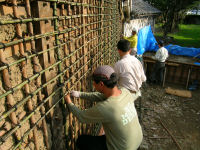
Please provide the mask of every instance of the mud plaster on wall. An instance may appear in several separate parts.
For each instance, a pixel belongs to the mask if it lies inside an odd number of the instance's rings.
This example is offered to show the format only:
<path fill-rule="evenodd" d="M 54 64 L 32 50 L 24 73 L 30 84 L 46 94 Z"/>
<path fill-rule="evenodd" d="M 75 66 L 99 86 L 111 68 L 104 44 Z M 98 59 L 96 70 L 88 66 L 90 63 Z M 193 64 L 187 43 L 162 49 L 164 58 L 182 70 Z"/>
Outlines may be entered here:
<path fill-rule="evenodd" d="M 15 37 L 15 33 L 16 33 L 14 25 L 10 24 L 6 24 L 8 25 L 0 25 L 0 42 L 6 41 L 10 41 L 11 40 Z M 0 20 L 4 21 L 5 20 L 9 20 L 13 19 L 9 16 L 0 16 Z"/>

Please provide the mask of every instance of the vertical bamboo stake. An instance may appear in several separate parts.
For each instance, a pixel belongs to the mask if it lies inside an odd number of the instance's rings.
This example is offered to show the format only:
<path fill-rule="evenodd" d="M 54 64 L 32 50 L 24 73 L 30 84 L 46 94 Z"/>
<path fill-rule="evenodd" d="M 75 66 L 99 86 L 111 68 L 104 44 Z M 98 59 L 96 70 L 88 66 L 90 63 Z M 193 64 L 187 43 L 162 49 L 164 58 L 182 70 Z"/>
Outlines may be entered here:
<path fill-rule="evenodd" d="M 22 61 L 24 62 L 21 62 L 22 74 L 23 78 L 26 79 L 28 78 L 28 76 L 26 68 L 27 67 L 26 65 L 26 61 Z M 33 130 L 34 141 L 35 145 L 35 149 L 38 150 L 39 150 L 38 140 L 37 135 L 37 130 L 35 127 Z M 15 0 L 11 1 L 13 2 L 13 8 L 14 16 L 17 18 L 19 18 L 17 10 L 17 1 Z M 17 34 L 21 39 L 22 37 L 22 33 L 20 24 L 16 24 L 16 30 Z M 25 55 L 24 50 L 23 43 L 20 42 L 19 44 L 19 48 L 21 56 L 24 57 Z M 33 111 L 32 99 L 29 99 L 27 103 L 27 104 L 29 111 Z M 25 84 L 25 92 L 26 96 L 30 94 L 30 89 L 28 84 Z M 35 118 L 33 114 L 31 117 L 31 124 L 34 125 L 36 121 L 35 122 Z"/>
<path fill-rule="evenodd" d="M 74 138 L 75 136 L 74 140 L 74 144 L 75 143 L 75 139 L 77 134 L 78 134 L 79 128 L 80 123 L 77 121 L 77 118 L 73 118 L 75 119 L 75 127 L 74 125 L 75 129 L 75 131 L 74 135 L 75 133 Z M 80 58 L 79 55 L 81 53 L 77 52 L 76 51 L 76 56 L 75 54 L 76 60 L 79 60 L 79 63 L 76 64 L 76 68 L 79 68 L 80 66 L 80 61 L 82 61 L 78 58 Z M 78 49 L 79 47 L 78 39 L 76 39 L 75 42 L 75 49 Z M 78 8 L 77 4 L 74 8 L 74 13 L 72 14 L 77 15 Z M 77 18 L 74 19 L 75 23 L 74 26 L 78 26 L 79 24 L 79 19 Z M 75 39 L 78 35 L 79 29 L 78 29 L 76 30 L 75 31 Z M 80 73 L 78 72 L 76 76 L 76 79 L 79 79 L 80 77 Z M 75 104 L 78 104 L 79 102 L 79 100 L 75 99 Z M 77 88 L 77 84 L 76 82 L 76 86 Z"/>
<path fill-rule="evenodd" d="M 104 32 L 104 28 L 102 27 L 104 27 L 104 23 L 103 18 L 104 20 L 104 15 L 101 15 L 101 21 L 100 32 L 101 38 L 100 39 L 100 43 L 104 42 L 103 41 L 103 39 L 105 43 L 105 39 L 103 37 Z M 101 3 L 101 9 L 100 13 L 103 14 L 104 14 L 104 7 L 103 9 L 104 4 L 104 0 L 102 0 Z M 101 50 L 103 54 L 103 51 L 104 53 L 102 43 L 101 45 L 100 48 L 100 52 Z M 103 59 L 102 58 L 98 60 L 100 60 L 99 64 L 102 65 Z M 99 56 L 97 57 L 99 58 Z"/>
<path fill-rule="evenodd" d="M 111 35 L 112 33 L 112 25 L 111 27 L 112 23 L 112 19 L 111 21 L 110 18 L 111 20 L 113 16 L 112 11 L 112 9 L 110 9 L 109 12 L 111 15 L 109 16 L 109 20 L 110 20 L 109 23 L 109 27 L 110 25 L 108 33 L 109 37 L 109 40 L 107 41 L 112 41 Z M 112 42 L 109 43 L 109 48 L 108 61 L 109 64 L 112 62 L 110 61 L 112 56 L 111 53 L 112 49 L 111 45 L 112 47 Z M 112 8 L 113 7 L 111 3 L 107 5 L 110 5 L 109 9 L 110 8 Z"/>
<path fill-rule="evenodd" d="M 69 126 L 71 134 L 71 144 L 70 146 L 72 150 L 74 150 L 74 144 L 73 137 L 74 139 L 73 130 L 72 118 L 72 114 L 70 111 L 69 113 Z M 68 32 L 68 36 L 70 40 L 69 47 L 69 53 L 72 53 L 73 49 L 72 43 L 73 45 L 71 38 L 72 40 L 72 37 L 71 32 Z M 71 10 L 70 5 L 68 5 L 67 10 L 68 13 L 66 14 L 69 16 L 73 15 L 72 14 Z M 72 19 L 69 19 L 68 24 L 71 28 L 72 23 Z M 72 57 L 70 57 L 70 62 L 69 62 L 71 66 L 72 62 Z M 70 84 L 70 83 L 67 85 L 68 87 L 69 90 L 71 85 Z M 71 75 L 68 70 L 69 76 L 70 77 Z M 72 71 L 72 69 L 69 70 Z"/>
<path fill-rule="evenodd" d="M 82 24 L 86 24 L 87 23 L 85 19 L 85 16 L 81 16 L 81 22 Z M 84 35 L 81 39 L 81 46 L 84 46 L 85 42 L 85 37 Z M 81 9 L 81 14 L 84 14 L 82 15 L 86 14 L 85 11 L 86 11 L 84 6 L 82 6 Z M 85 85 L 84 79 L 83 78 L 81 81 L 81 89 L 85 89 L 84 88 L 83 86 Z M 82 101 L 82 106 L 83 110 L 85 107 L 85 103 L 86 102 Z M 83 35 L 85 32 L 84 28 L 81 29 L 81 34 Z M 80 55 L 84 55 L 84 49 L 85 48 L 82 48 L 83 50 L 79 52 L 82 54 Z M 83 129 L 85 135 L 86 132 L 86 128 L 83 128 L 86 126 L 83 126 L 82 131 Z M 88 4 L 89 3 L 84 0 L 82 2 L 83 4 L 86 3 Z M 81 61 L 81 65 L 84 65 L 84 61 Z M 81 71 L 81 75 L 85 74 L 83 73 L 85 72 Z"/>
<path fill-rule="evenodd" d="M 85 35 L 86 31 L 86 27 L 83 27 L 82 30 L 82 34 L 84 35 L 83 38 L 83 46 L 84 44 L 83 49 L 83 55 L 85 56 L 87 54 L 86 39 Z M 87 15 L 87 9 L 83 7 L 82 12 L 83 15 Z M 86 64 L 83 70 L 83 72 L 86 72 L 88 70 L 88 66 Z M 85 17 L 82 17 L 82 24 L 86 24 Z M 83 57 L 85 58 L 83 60 L 85 65 L 87 62 L 87 57 Z M 85 2 L 85 0 L 82 1 Z M 84 85 L 86 85 L 85 83 Z"/>
<path fill-rule="evenodd" d="M 48 133 L 47 128 L 46 121 L 44 118 L 42 121 L 43 129 L 45 140 L 45 144 L 47 148 L 47 150 L 49 150 L 50 149 L 48 141 Z M 35 72 L 39 72 L 43 69 L 42 68 L 40 64 L 37 56 L 35 56 L 34 58 L 33 56 L 34 70 Z M 30 18 L 31 16 L 30 2 L 29 0 L 25 0 L 26 5 L 27 17 Z M 28 25 L 28 30 L 31 36 L 35 35 L 34 34 L 33 31 L 33 27 L 32 22 L 29 22 Z M 35 42 L 34 40 L 31 40 L 31 48 L 34 53 L 36 53 Z M 39 88 L 41 85 L 41 76 L 39 76 L 36 80 L 36 86 Z M 38 93 L 38 97 L 40 103 L 41 102 L 43 101 L 43 96 L 40 90 Z M 41 108 L 41 114 L 44 115 L 45 113 L 45 109 L 43 105 Z"/>
<path fill-rule="evenodd" d="M 68 147 L 68 143 L 67 145 L 68 139 L 67 141 L 68 135 L 68 131 L 67 120 L 65 116 L 65 110 L 63 110 L 63 116 L 64 120 L 63 122 L 65 135 L 66 143 L 67 146 L 65 147 Z M 61 15 L 64 16 L 65 16 L 65 6 L 63 3 L 61 6 Z M 69 54 L 67 48 L 67 44 L 65 44 L 64 47 L 64 55 L 67 56 Z M 62 21 L 63 29 L 67 28 L 66 25 L 66 21 L 64 18 Z M 63 109 L 67 109 L 64 99 L 62 102 L 62 107 Z M 66 33 L 64 33 L 63 36 L 63 42 L 66 43 L 67 43 L 66 37 Z M 69 64 L 67 58 L 65 61 L 65 66 L 67 67 Z M 66 77 L 68 76 L 69 72 L 66 72 Z M 71 88 L 67 86 L 68 87 L 67 89 Z"/>
<path fill-rule="evenodd" d="M 55 19 L 54 22 L 54 31 L 59 31 L 58 24 L 58 19 Z M 57 48 L 56 52 L 57 51 L 58 60 L 59 60 L 63 59 L 61 57 L 61 48 Z M 54 8 L 53 6 L 54 11 L 54 15 L 53 13 L 54 16 L 58 16 L 57 11 L 57 2 L 54 2 Z M 55 35 L 55 42 L 56 46 L 60 45 L 59 38 L 59 36 L 57 35 Z M 64 112 L 65 107 L 65 102 L 64 98 L 62 98 L 62 106 L 61 108 Z M 58 66 L 58 71 L 61 72 L 62 72 L 62 66 L 61 62 Z M 59 84 L 63 84 L 63 76 L 60 76 L 59 79 Z M 60 97 L 64 97 L 62 96 L 64 95 L 64 91 L 63 86 L 60 92 Z M 62 5 L 61 8 L 61 14 L 64 15 L 64 5 Z M 65 32 L 63 35 L 63 41 L 65 41 Z M 65 20 L 63 20 L 63 27 L 65 24 Z M 66 44 L 64 47 L 64 51 L 66 51 Z M 63 127 L 65 128 L 64 131 L 66 131 L 66 126 Z M 65 135 L 65 136 L 67 140 L 67 135 Z M 66 115 L 64 113 L 63 113 L 63 115 Z M 62 116 L 64 117 L 66 116 L 64 116 Z M 65 120 L 64 122 L 66 122 Z"/>

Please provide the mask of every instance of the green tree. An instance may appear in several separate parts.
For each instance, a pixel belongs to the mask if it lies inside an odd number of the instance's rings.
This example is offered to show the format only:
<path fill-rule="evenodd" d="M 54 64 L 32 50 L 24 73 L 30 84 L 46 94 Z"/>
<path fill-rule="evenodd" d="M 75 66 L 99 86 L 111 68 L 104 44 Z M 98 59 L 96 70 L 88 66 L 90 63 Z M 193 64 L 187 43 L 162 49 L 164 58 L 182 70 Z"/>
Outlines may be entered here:
<path fill-rule="evenodd" d="M 157 8 L 161 11 L 162 11 L 162 15 L 161 19 L 162 23 L 163 31 L 164 36 L 167 36 L 168 33 L 173 31 L 174 30 L 178 28 L 178 24 L 182 21 L 185 15 L 185 12 L 190 8 L 196 6 L 198 6 L 200 2 L 199 0 L 145 0 L 147 1 L 153 6 Z"/>

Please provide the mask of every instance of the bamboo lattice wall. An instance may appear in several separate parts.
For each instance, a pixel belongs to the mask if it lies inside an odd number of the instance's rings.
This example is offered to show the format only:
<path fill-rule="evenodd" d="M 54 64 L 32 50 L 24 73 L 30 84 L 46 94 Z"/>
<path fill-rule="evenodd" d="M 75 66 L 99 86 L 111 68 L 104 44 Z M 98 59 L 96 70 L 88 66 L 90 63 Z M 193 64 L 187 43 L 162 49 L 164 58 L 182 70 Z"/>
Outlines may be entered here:
<path fill-rule="evenodd" d="M 63 99 L 64 94 L 73 89 L 85 91 L 92 91 L 92 86 L 90 76 L 91 72 L 99 65 L 106 64 L 111 64 L 117 61 L 116 44 L 119 39 L 121 31 L 120 8 L 121 0 L 42 0 L 38 1 L 24 0 L 0 0 L 0 96 L 0 150 L 17 149 L 24 149 L 29 150 L 34 149 L 38 150 L 49 149 L 56 149 L 60 150 L 67 149 L 71 150 L 75 149 L 75 140 L 78 134 L 85 133 L 94 133 L 96 125 L 87 125 L 79 123 L 68 111 Z M 80 105 L 81 108 L 87 108 L 93 104 L 76 99 L 75 103 Z"/>

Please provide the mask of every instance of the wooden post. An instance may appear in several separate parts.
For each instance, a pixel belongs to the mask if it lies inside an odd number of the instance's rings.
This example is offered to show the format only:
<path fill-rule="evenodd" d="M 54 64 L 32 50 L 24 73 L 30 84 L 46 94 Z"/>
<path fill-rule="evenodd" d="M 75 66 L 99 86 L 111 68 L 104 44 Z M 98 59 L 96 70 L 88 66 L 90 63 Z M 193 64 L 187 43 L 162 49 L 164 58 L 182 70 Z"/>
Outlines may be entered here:
<path fill-rule="evenodd" d="M 166 74 L 167 69 L 165 65 L 164 72 L 164 74 L 163 79 L 162 86 L 163 88 L 165 84 Z"/>
<path fill-rule="evenodd" d="M 186 89 L 188 89 L 188 86 L 190 78 L 192 68 L 190 67 L 189 66 L 188 72 L 186 84 Z"/>

